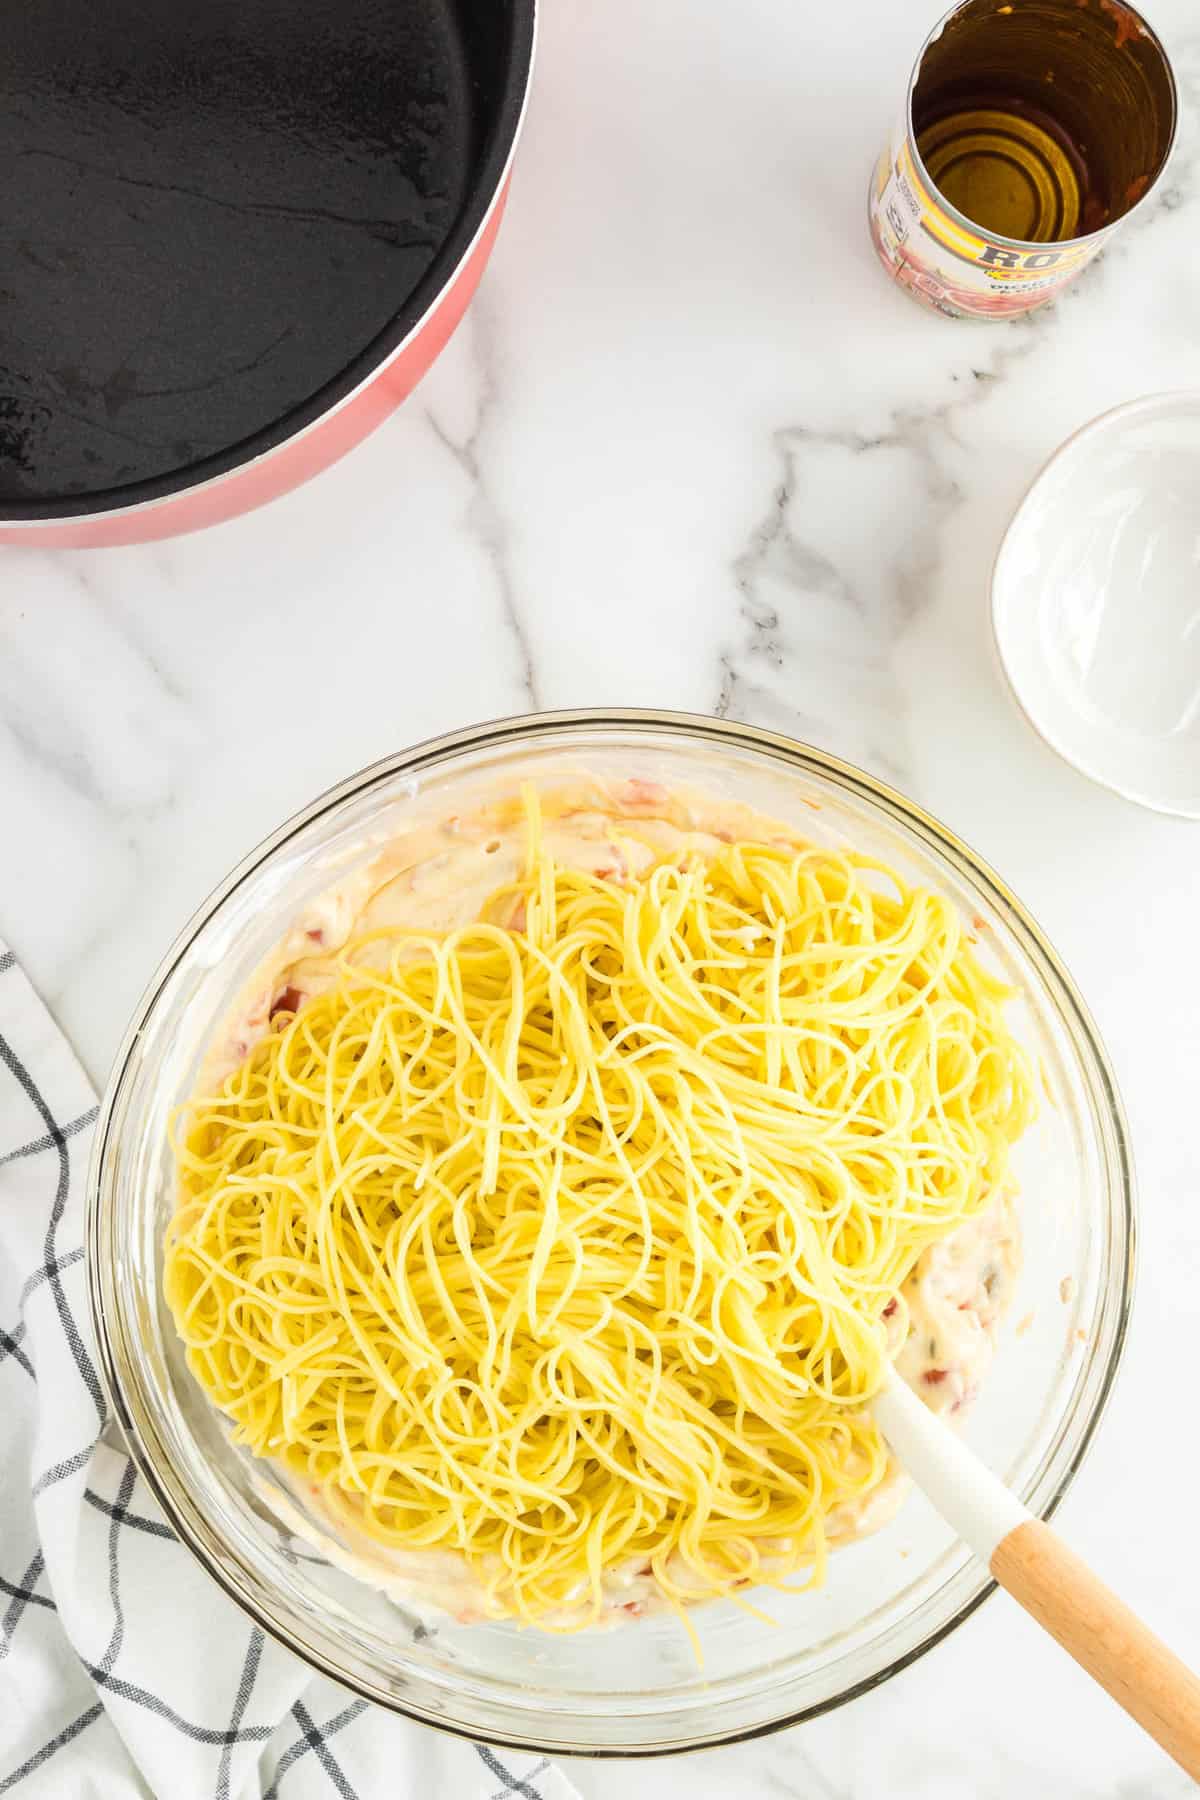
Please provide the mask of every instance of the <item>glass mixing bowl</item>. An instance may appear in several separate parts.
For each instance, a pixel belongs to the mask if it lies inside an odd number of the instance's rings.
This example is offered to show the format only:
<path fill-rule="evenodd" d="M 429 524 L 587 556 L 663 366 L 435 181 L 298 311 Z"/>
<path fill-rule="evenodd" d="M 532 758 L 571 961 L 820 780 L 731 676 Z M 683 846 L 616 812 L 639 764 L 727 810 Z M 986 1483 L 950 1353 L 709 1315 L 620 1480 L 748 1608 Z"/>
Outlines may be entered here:
<path fill-rule="evenodd" d="M 631 712 L 590 712 L 501 720 L 390 757 L 326 794 L 250 855 L 182 933 L 136 1011 L 100 1114 L 89 1186 L 88 1254 L 95 1327 L 111 1396 L 138 1463 L 180 1536 L 241 1606 L 296 1654 L 371 1700 L 434 1725 L 500 1743 L 588 1754 L 669 1752 L 735 1739 L 806 1718 L 858 1694 L 906 1666 L 964 1619 L 991 1589 L 988 1574 L 917 1495 L 888 1528 L 835 1554 L 820 1593 L 761 1597 L 774 1628 L 721 1601 L 695 1611 L 703 1668 L 675 1618 L 650 1616 L 609 1631 L 554 1637 L 507 1624 L 428 1627 L 399 1605 L 321 1560 L 283 1528 L 263 1496 L 273 1470 L 231 1445 L 226 1426 L 188 1373 L 161 1290 L 162 1242 L 175 1191 L 167 1120 L 192 1087 L 202 1047 L 243 983 L 298 909 L 371 854 L 372 844 L 419 821 L 463 812 L 524 779 L 548 786 L 579 770 L 705 788 L 802 827 L 809 838 L 868 851 L 952 897 L 1019 994 L 1013 1023 L 1040 1066 L 1047 1094 L 1038 1123 L 1019 1147 L 1026 1263 L 995 1364 L 966 1428 L 969 1441 L 1037 1514 L 1050 1514 L 1077 1470 L 1112 1383 L 1127 1324 L 1133 1273 L 1133 1191 L 1126 1131 L 1108 1060 L 1083 1003 L 1037 926 L 1002 882 L 951 834 L 899 795 L 830 756 L 773 734 L 709 719 Z"/>

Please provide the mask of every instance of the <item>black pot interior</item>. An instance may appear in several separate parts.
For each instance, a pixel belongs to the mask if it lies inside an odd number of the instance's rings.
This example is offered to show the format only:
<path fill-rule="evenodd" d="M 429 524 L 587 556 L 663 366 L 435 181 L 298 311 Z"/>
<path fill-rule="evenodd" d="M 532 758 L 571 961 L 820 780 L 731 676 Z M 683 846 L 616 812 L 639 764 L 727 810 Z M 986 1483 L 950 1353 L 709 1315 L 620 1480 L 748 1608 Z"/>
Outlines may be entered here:
<path fill-rule="evenodd" d="M 19 0 L 5 0 L 0 109 L 0 516 L 61 516 L 154 497 L 235 465 L 318 415 L 407 333 L 452 270 L 492 196 L 511 141 L 527 71 L 533 0 Z"/>

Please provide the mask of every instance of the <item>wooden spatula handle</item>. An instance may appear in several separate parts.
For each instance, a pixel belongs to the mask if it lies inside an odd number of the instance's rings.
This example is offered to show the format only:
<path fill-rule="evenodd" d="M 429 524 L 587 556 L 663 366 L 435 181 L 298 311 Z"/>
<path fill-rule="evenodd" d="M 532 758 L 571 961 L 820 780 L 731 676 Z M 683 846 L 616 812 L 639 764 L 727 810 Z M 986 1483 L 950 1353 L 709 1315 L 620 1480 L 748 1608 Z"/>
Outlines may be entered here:
<path fill-rule="evenodd" d="M 1003 1537 L 992 1554 L 990 1566 L 994 1577 L 1193 1778 L 1200 1782 L 1200 1679 L 1190 1671 L 1047 1525 L 1030 1518 Z"/>
<path fill-rule="evenodd" d="M 975 1553 L 988 1563 L 995 1578 L 1196 1781 L 1200 1783 L 1200 1682 L 1046 1525 L 1032 1517 L 1024 1506 L 922 1402 L 891 1372 L 873 1404 L 876 1419 L 896 1454 Z"/>

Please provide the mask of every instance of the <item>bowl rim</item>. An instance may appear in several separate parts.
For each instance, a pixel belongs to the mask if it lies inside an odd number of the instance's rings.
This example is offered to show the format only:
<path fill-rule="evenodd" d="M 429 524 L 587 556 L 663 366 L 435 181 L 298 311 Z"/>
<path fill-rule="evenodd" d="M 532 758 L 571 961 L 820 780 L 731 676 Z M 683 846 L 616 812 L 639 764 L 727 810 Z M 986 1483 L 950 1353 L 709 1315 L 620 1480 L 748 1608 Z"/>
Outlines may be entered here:
<path fill-rule="evenodd" d="M 1011 698 L 1029 727 L 1067 764 L 1096 785 L 1130 803 L 1163 816 L 1193 821 L 1200 820 L 1200 805 L 1185 806 L 1169 803 L 1133 784 L 1098 773 L 1087 760 L 1066 745 L 1052 720 L 1036 716 L 1024 695 L 1005 646 L 1011 635 L 1001 616 L 1009 609 L 1007 564 L 1037 490 L 1061 462 L 1068 462 L 1095 439 L 1112 433 L 1119 434 L 1125 425 L 1150 416 L 1190 410 L 1193 417 L 1200 416 L 1200 387 L 1183 387 L 1161 390 L 1117 404 L 1080 425 L 1047 456 L 1026 485 L 1004 531 L 994 556 L 989 581 L 991 635 L 994 652 Z"/>
<path fill-rule="evenodd" d="M 331 1656 L 295 1641 L 282 1624 L 224 1568 L 205 1540 L 217 1534 L 186 1493 L 164 1455 L 160 1462 L 126 1399 L 106 1316 L 112 1273 L 102 1254 L 101 1237 L 111 1193 L 109 1145 L 134 1053 L 159 997 L 195 938 L 223 905 L 275 852 L 325 812 L 398 776 L 417 774 L 457 754 L 537 741 L 573 729 L 616 732 L 639 729 L 762 752 L 833 778 L 854 795 L 931 839 L 958 870 L 992 893 L 1059 983 L 1095 1064 L 1098 1087 L 1092 1096 L 1111 1124 L 1125 1257 L 1108 1271 L 1107 1287 L 1120 1281 L 1110 1349 L 1069 1459 L 1036 1516 L 1051 1518 L 1076 1478 L 1108 1406 L 1126 1344 L 1135 1286 L 1138 1230 L 1136 1185 L 1127 1118 L 1108 1054 L 1088 1008 L 1067 969 L 1028 910 L 996 872 L 949 828 L 887 783 L 824 750 L 774 731 L 706 715 L 647 708 L 582 708 L 504 716 L 433 737 L 374 762 L 322 792 L 253 848 L 199 906 L 175 939 L 144 990 L 117 1051 L 97 1118 L 86 1182 L 85 1253 L 89 1306 L 102 1380 L 136 1466 L 180 1539 L 212 1579 L 265 1633 L 314 1669 L 376 1705 L 467 1741 L 590 1759 L 663 1756 L 749 1741 L 824 1715 L 874 1689 L 914 1664 L 972 1615 L 997 1588 L 988 1571 L 951 1615 L 883 1666 L 836 1693 L 747 1726 L 703 1732 L 675 1741 L 606 1746 L 547 1743 L 535 1732 L 488 1730 L 448 1718 L 344 1669 Z"/>

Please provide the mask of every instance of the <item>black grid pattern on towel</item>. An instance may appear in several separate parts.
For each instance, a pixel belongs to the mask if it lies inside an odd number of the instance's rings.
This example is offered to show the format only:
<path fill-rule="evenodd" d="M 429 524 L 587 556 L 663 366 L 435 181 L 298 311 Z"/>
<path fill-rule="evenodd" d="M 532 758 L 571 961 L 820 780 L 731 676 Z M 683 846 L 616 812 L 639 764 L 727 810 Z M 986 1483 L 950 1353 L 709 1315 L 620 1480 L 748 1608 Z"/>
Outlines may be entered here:
<path fill-rule="evenodd" d="M 32 1485 L 35 1496 L 89 1464 L 106 1417 L 106 1403 L 83 1329 L 74 1314 L 60 1277 L 83 1257 L 82 1245 L 62 1251 L 57 1240 L 66 1205 L 71 1171 L 70 1141 L 94 1122 L 98 1109 L 93 1107 L 62 1124 L 14 1045 L 0 1033 L 0 1082 L 14 1082 L 41 1121 L 43 1133 L 20 1145 L 0 1151 L 0 1164 L 29 1158 L 44 1161 L 46 1170 L 47 1222 L 41 1265 L 23 1281 L 16 1320 L 0 1320 L 0 1411 L 4 1411 L 6 1382 L 36 1380 L 36 1370 L 23 1346 L 26 1339 L 25 1309 L 33 1294 L 49 1283 L 58 1319 L 81 1381 L 90 1395 L 96 1415 L 96 1434 L 73 1454 L 37 1474 Z M 100 1695 L 107 1691 L 156 1714 L 194 1741 L 222 1747 L 217 1800 L 229 1800 L 229 1757 L 233 1744 L 266 1741 L 276 1728 L 268 1724 L 243 1725 L 263 1644 L 262 1631 L 251 1629 L 231 1716 L 211 1723 L 186 1719 L 159 1696 L 123 1678 L 118 1669 L 126 1629 L 121 1597 L 120 1546 L 123 1533 L 134 1532 L 175 1541 L 169 1527 L 128 1510 L 137 1472 L 127 1460 L 115 1496 L 109 1499 L 88 1487 L 84 1499 L 109 1518 L 108 1570 L 113 1622 L 109 1643 L 99 1661 L 83 1663 Z M 55 1611 L 54 1598 L 43 1590 L 44 1560 L 40 1549 L 23 1570 L 0 1570 L 0 1664 L 27 1620 L 42 1611 Z M 0 1795 L 12 1792 L 99 1718 L 104 1708 L 100 1702 L 50 1729 L 44 1743 L 15 1769 L 0 1768 Z M 11 951 L 0 954 L 0 980 L 15 966 Z M 23 1404 L 25 1396 L 13 1395 L 13 1405 Z"/>
<path fill-rule="evenodd" d="M 544 1758 L 523 1777 L 516 1775 L 505 1766 L 495 1752 L 485 1746 L 475 1745 L 477 1752 L 487 1770 L 500 1784 L 489 1793 L 488 1800 L 507 1800 L 511 1796 L 520 1796 L 522 1800 L 543 1800 L 535 1783 L 550 1767 L 549 1760 Z"/>

